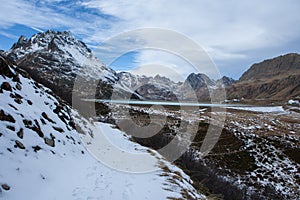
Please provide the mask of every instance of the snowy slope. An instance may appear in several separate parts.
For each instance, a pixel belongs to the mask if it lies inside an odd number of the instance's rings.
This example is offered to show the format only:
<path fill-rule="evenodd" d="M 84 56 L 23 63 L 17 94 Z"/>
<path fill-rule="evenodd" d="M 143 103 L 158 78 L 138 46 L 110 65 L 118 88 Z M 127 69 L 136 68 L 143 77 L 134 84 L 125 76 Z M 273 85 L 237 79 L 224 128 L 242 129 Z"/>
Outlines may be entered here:
<path fill-rule="evenodd" d="M 0 71 L 0 151 L 0 183 L 1 187 L 0 194 L 0 199 L 47 199 L 51 200 L 56 199 L 163 199 L 171 198 L 198 199 L 206 198 L 196 191 L 191 184 L 191 180 L 178 168 L 169 163 L 152 151 L 128 140 L 124 133 L 113 128 L 109 125 L 101 123 L 93 124 L 79 116 L 76 112 L 52 95 L 50 90 L 30 79 L 27 74 L 8 66 L 6 60 L 0 57 L 1 64 Z M 79 136 L 87 138 L 93 143 L 92 135 L 96 135 L 98 129 L 104 130 L 106 135 L 110 136 L 123 148 L 133 151 L 146 153 L 145 157 L 153 157 L 158 170 L 150 173 L 133 174 L 117 171 L 101 163 L 87 151 Z M 81 128 L 75 130 L 75 123 Z M 109 154 L 109 150 L 101 149 Z"/>

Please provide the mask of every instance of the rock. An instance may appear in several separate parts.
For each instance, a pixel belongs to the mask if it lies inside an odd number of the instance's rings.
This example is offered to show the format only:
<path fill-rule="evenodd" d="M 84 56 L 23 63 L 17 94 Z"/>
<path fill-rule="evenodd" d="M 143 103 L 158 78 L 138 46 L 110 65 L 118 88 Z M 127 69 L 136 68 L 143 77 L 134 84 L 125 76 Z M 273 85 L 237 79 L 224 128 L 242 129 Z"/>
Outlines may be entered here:
<path fill-rule="evenodd" d="M 23 128 L 22 128 L 17 132 L 17 136 L 22 139 L 23 139 Z"/>
<path fill-rule="evenodd" d="M 46 144 L 52 147 L 55 147 L 55 140 L 54 139 L 46 138 L 47 137 L 44 138 L 45 144 Z"/>
<path fill-rule="evenodd" d="M 54 130 L 55 130 L 61 133 L 65 131 L 61 128 L 59 127 L 52 126 Z"/>
<path fill-rule="evenodd" d="M 16 74 L 13 78 L 14 83 L 15 82 L 19 82 L 20 84 L 20 81 L 19 74 Z"/>
<path fill-rule="evenodd" d="M 0 121 L 8 121 L 14 123 L 15 123 L 15 119 L 10 115 L 5 113 L 4 110 L 0 110 Z"/>
<path fill-rule="evenodd" d="M 33 101 L 28 100 L 27 99 L 27 103 L 30 105 L 34 104 L 31 102 Z"/>
<path fill-rule="evenodd" d="M 20 83 L 18 83 L 17 82 L 16 87 L 19 91 L 20 89 L 21 91 L 22 87 Z"/>
<path fill-rule="evenodd" d="M 22 102 L 21 98 L 15 98 L 14 101 L 19 104 L 22 104 Z"/>
<path fill-rule="evenodd" d="M 16 140 L 15 142 L 15 144 L 16 142 L 15 147 L 17 147 L 21 149 L 25 149 L 25 147 L 20 141 Z"/>
<path fill-rule="evenodd" d="M 7 59 L 6 59 L 1 56 L 0 57 L 0 74 L 6 76 L 10 78 L 15 76 L 15 75 L 10 68 L 7 62 Z"/>
<path fill-rule="evenodd" d="M 28 39 L 25 37 L 27 36 L 21 35 L 16 44 L 15 42 L 12 47 L 12 49 L 15 49 L 23 46 L 27 44 L 28 43 Z"/>
<path fill-rule="evenodd" d="M 10 125 L 6 126 L 7 128 L 8 129 L 14 131 L 15 131 L 15 127 L 13 126 L 8 126 Z"/>
<path fill-rule="evenodd" d="M 32 147 L 35 152 L 37 152 L 42 149 L 41 147 L 37 145 L 38 146 L 34 146 Z"/>
<path fill-rule="evenodd" d="M 1 185 L 4 190 L 10 190 L 10 186 L 6 184 L 3 184 Z"/>
<path fill-rule="evenodd" d="M 12 87 L 11 87 L 10 83 L 6 82 L 3 82 L 0 88 L 3 90 L 10 91 L 12 91 Z"/>
<path fill-rule="evenodd" d="M 55 124 L 55 123 L 52 119 L 51 120 L 45 112 L 43 112 L 42 115 L 42 117 L 49 121 L 50 122 Z"/>

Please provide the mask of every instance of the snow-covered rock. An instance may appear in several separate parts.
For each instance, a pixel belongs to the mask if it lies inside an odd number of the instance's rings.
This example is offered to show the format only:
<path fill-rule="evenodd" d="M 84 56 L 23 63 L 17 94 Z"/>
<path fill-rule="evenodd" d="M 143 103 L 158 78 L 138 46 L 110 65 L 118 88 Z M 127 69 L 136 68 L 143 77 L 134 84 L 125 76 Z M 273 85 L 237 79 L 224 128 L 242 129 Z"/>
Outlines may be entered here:
<path fill-rule="evenodd" d="M 18 66 L 26 70 L 32 78 L 50 88 L 59 96 L 71 103 L 72 93 L 73 92 L 78 92 L 80 96 L 94 98 L 93 94 L 100 98 L 110 98 L 110 97 L 115 87 L 119 93 L 134 93 L 129 89 L 117 83 L 118 78 L 116 72 L 101 62 L 84 43 L 77 39 L 68 31 L 62 32 L 49 30 L 45 32 L 36 34 L 29 39 L 22 36 L 19 39 L 6 54 L 11 59 L 16 62 Z M 84 81 L 79 88 L 75 88 L 76 91 L 73 91 L 74 82 L 80 78 Z"/>
<path fill-rule="evenodd" d="M 294 100 L 292 99 L 287 102 L 289 105 L 300 105 L 300 104 L 299 100 Z"/>

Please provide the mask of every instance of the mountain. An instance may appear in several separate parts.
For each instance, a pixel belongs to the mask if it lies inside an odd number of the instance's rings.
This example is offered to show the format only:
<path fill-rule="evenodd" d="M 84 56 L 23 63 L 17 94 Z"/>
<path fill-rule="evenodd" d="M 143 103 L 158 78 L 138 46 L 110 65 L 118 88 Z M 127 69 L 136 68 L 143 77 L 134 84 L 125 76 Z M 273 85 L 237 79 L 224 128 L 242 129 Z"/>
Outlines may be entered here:
<path fill-rule="evenodd" d="M 93 54 L 89 48 L 82 42 L 78 40 L 68 31 L 62 32 L 49 30 L 45 32 L 36 34 L 29 39 L 23 36 L 22 35 L 7 53 L 7 57 L 14 61 L 19 66 L 24 69 L 37 81 L 42 83 L 53 90 L 57 94 L 66 100 L 71 104 L 72 98 L 72 92 L 77 92 L 81 97 L 96 98 L 90 94 L 96 94 L 96 97 L 105 99 L 110 98 L 114 88 L 118 88 L 118 93 L 123 94 L 132 93 L 129 89 L 117 84 L 118 77 L 115 71 L 107 67 L 97 58 Z M 76 91 L 73 91 L 74 82 L 76 78 L 84 81 Z M 97 84 L 97 91 L 91 91 L 92 85 Z"/>
<path fill-rule="evenodd" d="M 168 78 L 157 75 L 154 77 L 150 77 L 144 76 L 134 75 L 128 72 L 120 72 L 119 74 L 118 72 L 119 83 L 120 83 L 125 86 L 136 92 L 141 96 L 146 99 L 155 100 L 162 100 L 173 101 L 177 99 L 177 93 L 179 89 L 180 83 L 176 83 L 171 80 Z"/>
<path fill-rule="evenodd" d="M 52 89 L 55 93 L 68 102 L 72 104 L 72 96 L 79 96 L 79 98 L 93 98 L 110 99 L 113 93 L 119 98 L 126 96 L 130 96 L 134 99 L 145 99 L 158 100 L 177 101 L 178 99 L 189 100 L 193 91 L 189 92 L 189 83 L 195 91 L 200 101 L 209 101 L 209 89 L 222 86 L 223 80 L 215 81 L 203 74 L 190 74 L 184 83 L 176 83 L 166 77 L 159 76 L 151 77 L 134 75 L 127 72 L 118 73 L 103 64 L 99 59 L 95 57 L 90 49 L 82 42 L 78 40 L 68 31 L 61 32 L 49 30 L 45 32 L 36 34 L 29 39 L 22 35 L 19 39 L 6 54 L 8 58 L 15 62 L 19 66 L 26 71 L 37 81 Z M 73 88 L 75 80 L 80 80 L 82 83 Z M 226 85 L 231 84 L 231 80 L 227 80 Z"/>
<path fill-rule="evenodd" d="M 118 72 L 119 83 L 137 92 L 138 94 L 146 99 L 153 100 L 164 100 L 168 101 L 189 100 L 194 100 L 195 93 L 199 101 L 210 101 L 210 91 L 214 90 L 214 89 L 231 85 L 236 81 L 231 78 L 225 77 L 215 81 L 211 79 L 206 75 L 201 73 L 195 74 L 196 73 L 191 73 L 184 82 L 175 82 L 166 77 L 164 77 L 157 75 L 154 77 L 148 77 L 144 75 L 142 76 L 138 75 L 134 75 L 128 72 Z"/>
<path fill-rule="evenodd" d="M 236 80 L 233 79 L 229 77 L 225 76 L 221 77 L 223 78 L 217 80 L 216 83 L 216 85 L 220 87 L 220 86 L 227 87 L 237 82 L 236 81 Z"/>
<path fill-rule="evenodd" d="M 271 59 L 252 65 L 241 77 L 237 82 L 230 87 L 227 88 L 227 95 L 231 98 L 260 99 L 285 100 L 295 97 L 300 96 L 300 54 L 291 53 Z"/>
<path fill-rule="evenodd" d="M 291 53 L 289 54 L 283 55 L 275 58 L 266 60 L 262 62 L 254 64 L 240 77 L 239 82 L 256 81 L 263 81 L 269 79 L 281 79 L 289 76 L 295 74 L 300 74 L 300 55 L 295 53 Z"/>
<path fill-rule="evenodd" d="M 0 199 L 77 199 L 186 199 L 206 199 L 191 184 L 191 180 L 182 170 L 166 161 L 155 151 L 141 146 L 131 141 L 125 134 L 108 124 L 91 122 L 82 117 L 79 113 L 65 103 L 49 89 L 31 79 L 30 75 L 15 65 L 7 58 L 0 56 L 0 164 Z M 153 172 L 140 174 L 124 173 L 111 168 L 99 161 L 86 149 L 87 145 L 83 145 L 83 141 L 88 140 L 88 146 L 96 146 L 99 151 L 111 156 L 110 149 L 105 146 L 99 146 L 97 136 L 104 131 L 107 137 L 113 137 L 113 141 L 117 141 L 125 150 L 136 154 L 143 153 L 145 159 L 152 158 L 157 169 Z"/>

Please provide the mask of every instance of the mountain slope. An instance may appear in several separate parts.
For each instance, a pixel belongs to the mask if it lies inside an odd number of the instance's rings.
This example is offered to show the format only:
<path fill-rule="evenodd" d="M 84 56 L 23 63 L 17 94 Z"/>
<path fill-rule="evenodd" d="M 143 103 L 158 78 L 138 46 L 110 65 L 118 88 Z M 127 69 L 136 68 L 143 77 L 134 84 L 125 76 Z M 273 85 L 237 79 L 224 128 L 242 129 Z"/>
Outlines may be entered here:
<path fill-rule="evenodd" d="M 243 97 L 247 99 L 263 99 L 282 100 L 286 100 L 290 98 L 300 96 L 300 54 L 287 54 L 252 65 L 241 77 L 238 82 L 227 89 L 227 95 L 231 98 L 241 98 Z"/>
<path fill-rule="evenodd" d="M 11 65 L 10 61 L 0 56 L 0 63 L 0 168 L 0 198 L 7 199 L 104 199 L 162 199 L 173 198 L 204 199 L 205 197 L 199 194 L 190 183 L 189 177 L 176 167 L 159 157 L 155 157 L 157 164 L 157 171 L 143 174 L 131 174 L 119 172 L 104 165 L 95 159 L 85 148 L 82 143 L 81 137 L 89 138 L 92 143 L 94 142 L 92 135 L 99 133 L 100 129 L 105 128 L 107 135 L 112 134 L 129 149 L 137 153 L 141 152 L 152 152 L 155 156 L 155 152 L 129 141 L 122 132 L 114 129 L 109 125 L 101 123 L 93 124 L 83 118 L 74 110 L 53 95 L 52 91 L 31 79 L 27 73 Z M 109 153 L 108 149 L 99 149 Z M 153 156 L 148 153 L 144 156 Z"/>
<path fill-rule="evenodd" d="M 95 94 L 99 98 L 110 98 L 114 88 L 118 88 L 118 93 L 131 93 L 133 92 L 117 84 L 118 79 L 115 71 L 107 67 L 97 58 L 93 54 L 89 48 L 82 42 L 78 40 L 68 31 L 61 32 L 49 31 L 32 36 L 29 40 L 23 36 L 19 38 L 18 42 L 13 45 L 11 49 L 7 52 L 7 56 L 12 60 L 16 62 L 18 66 L 24 69 L 37 81 L 52 89 L 57 94 L 64 99 L 71 103 L 72 99 L 73 85 L 76 77 L 82 78 L 85 81 L 81 88 L 77 88 L 76 92 L 80 93 L 80 96 L 94 98 L 91 94 Z M 90 91 L 94 84 L 98 84 L 97 91 Z"/>
<path fill-rule="evenodd" d="M 266 60 L 262 62 L 254 64 L 240 77 L 239 82 L 266 80 L 267 79 L 279 79 L 295 74 L 300 74 L 300 55 L 295 53 L 291 53 L 289 54 L 283 55 L 275 58 Z"/>

